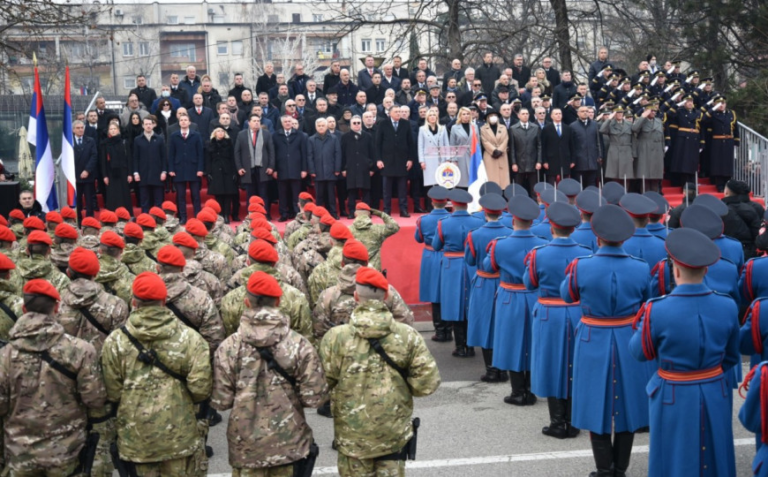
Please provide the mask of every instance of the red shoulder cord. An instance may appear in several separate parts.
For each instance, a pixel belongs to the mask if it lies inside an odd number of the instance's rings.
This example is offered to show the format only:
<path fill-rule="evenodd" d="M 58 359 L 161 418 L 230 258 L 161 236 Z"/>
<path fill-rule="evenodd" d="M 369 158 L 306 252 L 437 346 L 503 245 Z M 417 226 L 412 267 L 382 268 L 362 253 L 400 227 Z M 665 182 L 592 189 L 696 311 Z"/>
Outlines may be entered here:
<path fill-rule="evenodd" d="M 422 233 L 420 224 L 421 222 L 422 217 L 420 217 L 417 219 L 417 223 L 416 225 L 419 236 L 422 242 L 424 241 L 423 233 Z"/>
<path fill-rule="evenodd" d="M 442 221 L 438 222 L 437 232 L 441 242 L 444 244 L 444 239 L 442 229 Z"/>
<path fill-rule="evenodd" d="M 534 288 L 539 286 L 538 282 L 536 262 L 536 254 L 537 250 L 533 248 L 526 256 L 524 263 L 528 267 L 529 271 L 529 278 Z"/>
<path fill-rule="evenodd" d="M 760 404 L 761 426 L 761 441 L 764 443 L 768 443 L 768 366 L 762 366 L 760 373 Z M 743 398 L 747 397 L 742 392 L 742 390 L 747 391 L 749 390 L 749 385 L 754 377 L 756 371 L 760 364 L 754 366 L 744 378 L 743 382 L 739 388 L 739 395 Z"/>
<path fill-rule="evenodd" d="M 567 277 L 570 276 L 568 284 L 569 294 L 573 302 L 579 301 L 579 297 L 577 281 L 577 270 L 578 258 L 572 261 L 566 268 L 565 273 Z"/>
<path fill-rule="evenodd" d="M 751 313 L 751 330 L 753 345 L 757 354 L 762 355 L 764 347 L 763 346 L 763 341 L 760 328 L 760 301 L 755 301 L 750 307 L 745 316 L 745 321 L 747 315 Z"/>
<path fill-rule="evenodd" d="M 489 255 L 491 263 L 492 268 L 494 272 L 498 272 L 499 271 L 499 267 L 495 259 L 495 249 L 497 244 L 497 240 L 495 239 L 489 243 L 489 248 L 486 250 L 489 251 Z"/>
<path fill-rule="evenodd" d="M 658 278 L 659 288 L 659 295 L 661 296 L 666 294 L 665 279 L 666 261 L 662 260 L 655 265 L 651 272 L 652 275 L 657 274 Z"/>
<path fill-rule="evenodd" d="M 754 301 L 754 292 L 752 286 L 752 281 L 753 261 L 750 260 L 746 265 L 745 274 L 745 284 L 746 290 L 744 290 L 746 296 L 748 296 L 750 301 Z"/>
<path fill-rule="evenodd" d="M 476 258 L 476 254 L 472 240 L 471 234 L 471 230 L 468 234 L 464 244 L 465 248 L 466 248 L 468 244 L 470 252 L 474 258 L 475 256 Z"/>
<path fill-rule="evenodd" d="M 657 355 L 652 339 L 651 331 L 650 316 L 652 308 L 652 302 L 644 303 L 636 315 L 632 325 L 633 330 L 637 330 L 638 324 L 641 320 L 643 321 L 641 330 L 642 336 L 642 347 L 644 355 L 648 361 L 655 359 Z"/>

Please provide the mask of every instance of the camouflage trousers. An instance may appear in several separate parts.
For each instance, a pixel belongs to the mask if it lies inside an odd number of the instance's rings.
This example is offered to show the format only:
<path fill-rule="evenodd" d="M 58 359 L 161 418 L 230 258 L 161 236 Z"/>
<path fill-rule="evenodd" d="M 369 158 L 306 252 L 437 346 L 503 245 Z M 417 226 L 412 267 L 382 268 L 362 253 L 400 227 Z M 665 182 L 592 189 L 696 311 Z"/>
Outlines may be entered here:
<path fill-rule="evenodd" d="M 193 455 L 176 459 L 160 462 L 148 464 L 135 463 L 136 473 L 139 477 L 194 477 L 200 475 L 205 475 L 207 471 L 200 472 L 197 467 L 197 457 L 194 453 Z"/>
<path fill-rule="evenodd" d="M 232 470 L 232 477 L 293 477 L 294 473 L 294 468 L 292 464 L 282 466 L 258 469 L 254 469 L 244 468 L 240 469 L 234 468 Z"/>
<path fill-rule="evenodd" d="M 110 452 L 110 445 L 115 441 L 116 437 L 115 419 L 111 418 L 104 422 L 93 425 L 92 432 L 99 433 L 99 441 L 97 446 L 91 473 L 91 477 L 111 477 L 113 473 L 114 469 Z"/>
<path fill-rule="evenodd" d="M 339 451 L 337 461 L 338 471 L 341 477 L 405 477 L 405 461 L 396 461 L 392 460 L 378 461 L 371 459 L 358 459 L 346 456 Z"/>
<path fill-rule="evenodd" d="M 20 470 L 6 469 L 2 475 L 10 475 L 10 477 L 67 477 L 71 476 L 79 464 L 79 460 L 75 460 L 70 463 L 58 467 L 50 468 L 35 468 Z M 6 472 L 10 470 L 10 473 Z"/>

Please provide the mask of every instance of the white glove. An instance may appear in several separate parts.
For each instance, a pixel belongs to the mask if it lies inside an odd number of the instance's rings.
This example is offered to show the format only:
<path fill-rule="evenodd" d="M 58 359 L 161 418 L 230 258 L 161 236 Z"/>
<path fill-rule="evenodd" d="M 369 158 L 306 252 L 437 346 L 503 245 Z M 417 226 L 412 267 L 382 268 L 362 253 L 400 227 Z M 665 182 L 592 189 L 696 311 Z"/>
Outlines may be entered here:
<path fill-rule="evenodd" d="M 703 84 L 702 84 L 698 86 L 697 89 L 702 90 L 704 90 L 702 89 L 706 86 Z"/>
<path fill-rule="evenodd" d="M 708 107 L 710 105 L 714 102 L 714 98 L 711 99 L 706 103 Z"/>
<path fill-rule="evenodd" d="M 684 105 L 686 101 L 682 101 L 676 104 L 678 105 L 676 106 L 680 107 L 684 106 Z"/>
<path fill-rule="evenodd" d="M 668 151 L 669 147 L 670 146 L 665 146 L 664 149 L 664 153 L 666 153 Z"/>
<path fill-rule="evenodd" d="M 639 97 L 632 103 L 633 105 L 638 103 L 643 99 L 642 95 L 641 97 Z"/>
<path fill-rule="evenodd" d="M 688 77 L 685 82 L 686 83 L 688 84 L 689 83 L 692 81 L 693 77 L 691 76 L 692 77 Z"/>
<path fill-rule="evenodd" d="M 651 82 L 651 86 L 655 86 L 658 80 L 658 76 L 656 76 Z"/>
<path fill-rule="evenodd" d="M 677 91 L 671 98 L 671 100 L 674 101 L 681 95 L 681 91 Z"/>
<path fill-rule="evenodd" d="M 635 89 L 633 88 L 627 95 L 628 98 L 632 98 L 635 94 Z"/>
<path fill-rule="evenodd" d="M 604 75 L 602 74 L 605 72 L 605 68 L 601 70 L 598 74 L 598 76 Z"/>
<path fill-rule="evenodd" d="M 669 92 L 673 87 L 673 85 L 671 84 L 667 86 L 663 91 L 665 93 Z"/>
<path fill-rule="evenodd" d="M 703 150 L 703 148 L 700 148 L 699 151 L 700 154 Z"/>
<path fill-rule="evenodd" d="M 673 64 L 669 70 L 667 70 L 667 74 L 672 74 L 674 71 L 675 67 Z"/>

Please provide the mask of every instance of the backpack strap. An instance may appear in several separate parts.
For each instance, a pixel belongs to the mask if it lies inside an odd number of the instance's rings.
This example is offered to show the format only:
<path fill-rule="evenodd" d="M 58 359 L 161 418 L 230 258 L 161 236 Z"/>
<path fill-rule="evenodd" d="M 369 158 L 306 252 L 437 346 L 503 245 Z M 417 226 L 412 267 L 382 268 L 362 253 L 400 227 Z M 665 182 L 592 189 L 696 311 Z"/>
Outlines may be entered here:
<path fill-rule="evenodd" d="M 378 339 L 374 338 L 370 338 L 367 340 L 376 353 L 391 367 L 401 376 L 408 386 L 407 377 L 408 379 L 408 372 L 404 369 L 395 363 L 383 348 L 381 344 Z"/>
<path fill-rule="evenodd" d="M 80 308 L 78 311 L 88 320 L 90 324 L 103 334 L 108 336 L 111 333 L 104 328 L 102 324 L 97 321 L 96 319 L 90 312 L 87 308 Z"/>
<path fill-rule="evenodd" d="M 39 353 L 41 357 L 49 366 L 58 371 L 65 376 L 73 381 L 77 381 L 77 373 L 74 372 L 68 369 L 62 364 L 51 357 L 47 350 Z"/>
<path fill-rule="evenodd" d="M 127 330 L 126 326 L 122 326 L 120 329 L 139 352 L 138 360 L 142 362 L 156 367 L 171 377 L 179 381 L 186 386 L 186 377 L 170 369 L 163 363 L 159 360 L 155 351 L 156 350 L 148 350 Z"/>
<path fill-rule="evenodd" d="M 278 374 L 291 384 L 294 388 L 297 384 L 296 378 L 292 376 L 283 368 L 276 362 L 272 353 L 270 349 L 263 347 L 254 347 L 260 355 L 262 360 L 266 362 L 268 370 L 272 370 Z"/>
<path fill-rule="evenodd" d="M 199 327 L 194 326 L 190 320 L 183 314 L 179 308 L 175 306 L 176 305 L 167 301 L 166 307 L 172 311 L 174 315 L 178 318 L 187 326 L 193 329 L 199 333 Z"/>
<path fill-rule="evenodd" d="M 18 318 L 18 317 L 8 306 L 1 302 L 0 303 L 0 309 L 15 323 L 17 322 Z"/>

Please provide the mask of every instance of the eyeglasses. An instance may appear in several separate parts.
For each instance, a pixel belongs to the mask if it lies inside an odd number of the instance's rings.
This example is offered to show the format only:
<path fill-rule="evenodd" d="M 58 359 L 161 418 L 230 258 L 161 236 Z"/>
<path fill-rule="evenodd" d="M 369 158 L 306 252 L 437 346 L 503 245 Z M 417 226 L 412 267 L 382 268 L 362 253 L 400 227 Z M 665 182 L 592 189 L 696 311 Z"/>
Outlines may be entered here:
<path fill-rule="evenodd" d="M 351 125 L 359 125 L 362 123 L 358 121 L 359 122 L 351 122 Z"/>
<path fill-rule="evenodd" d="M 297 105 L 293 104 L 287 104 L 284 106 L 289 107 L 294 107 Z"/>
<path fill-rule="evenodd" d="M 474 83 L 473 86 L 482 86 L 482 84 L 480 83 Z"/>
<path fill-rule="evenodd" d="M 304 102 L 307 100 L 303 99 L 297 99 L 297 102 Z"/>

